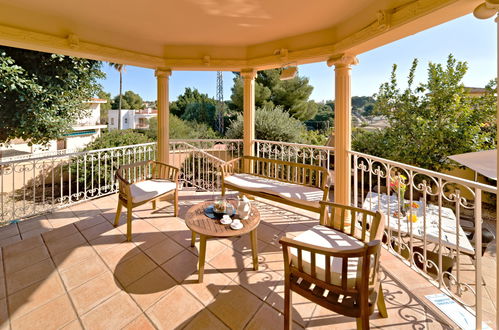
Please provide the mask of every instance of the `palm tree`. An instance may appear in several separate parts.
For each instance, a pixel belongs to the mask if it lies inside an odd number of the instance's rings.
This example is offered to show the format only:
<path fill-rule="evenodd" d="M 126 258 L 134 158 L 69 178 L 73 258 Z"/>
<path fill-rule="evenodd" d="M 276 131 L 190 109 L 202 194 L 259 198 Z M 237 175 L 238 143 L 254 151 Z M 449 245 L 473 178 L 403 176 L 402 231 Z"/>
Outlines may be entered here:
<path fill-rule="evenodd" d="M 121 127 L 121 117 L 122 97 L 122 74 L 125 70 L 125 65 L 123 64 L 109 62 L 109 65 L 119 72 L 120 78 L 119 98 L 118 115 L 118 128 L 120 131 Z"/>

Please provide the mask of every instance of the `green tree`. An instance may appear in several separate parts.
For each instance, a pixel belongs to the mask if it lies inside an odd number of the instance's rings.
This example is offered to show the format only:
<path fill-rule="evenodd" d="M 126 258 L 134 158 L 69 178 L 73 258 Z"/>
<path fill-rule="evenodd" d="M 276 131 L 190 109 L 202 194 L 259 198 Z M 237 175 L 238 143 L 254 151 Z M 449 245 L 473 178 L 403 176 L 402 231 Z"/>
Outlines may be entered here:
<path fill-rule="evenodd" d="M 188 121 L 191 121 L 199 123 L 205 123 L 210 127 L 215 128 L 217 118 L 216 117 L 216 109 L 215 105 L 207 102 L 199 103 L 191 103 L 187 105 L 181 119 Z"/>
<path fill-rule="evenodd" d="M 243 112 L 243 102 L 244 98 L 243 87 L 243 80 L 241 76 L 237 73 L 233 80 L 234 80 L 234 84 L 232 88 L 231 101 L 228 108 L 235 110 L 239 112 Z M 257 81 L 255 83 L 255 105 L 257 108 L 261 108 L 267 105 L 274 106 L 270 100 L 271 91 L 270 88 Z"/>
<path fill-rule="evenodd" d="M 274 106 L 280 106 L 294 117 L 302 121 L 310 119 L 314 117 L 318 110 L 317 104 L 309 99 L 313 89 L 309 82 L 308 78 L 297 76 L 293 79 L 282 81 L 279 79 L 282 69 L 274 69 L 270 70 L 259 71 L 255 80 L 255 104 L 257 107 Z M 243 82 L 241 76 L 237 75 L 234 79 L 234 84 L 231 97 L 234 109 L 242 111 L 243 107 Z"/>
<path fill-rule="evenodd" d="M 106 132 L 102 134 L 86 147 L 85 150 L 93 150 L 123 146 L 152 142 L 150 138 L 143 134 L 134 131 L 130 129 L 126 129 L 124 130 L 114 130 Z"/>
<path fill-rule="evenodd" d="M 375 101 L 373 97 L 371 96 L 353 96 L 351 100 L 352 104 L 352 111 L 362 115 L 367 116 L 371 115 L 374 109 L 374 105 Z"/>
<path fill-rule="evenodd" d="M 315 116 L 311 119 L 306 121 L 305 123 L 308 129 L 313 130 L 320 130 L 324 131 L 334 127 L 334 104 L 331 100 L 326 102 L 317 103 L 318 110 Z"/>
<path fill-rule="evenodd" d="M 122 75 L 125 70 L 125 66 L 124 64 L 114 63 L 110 62 L 109 65 L 119 72 L 120 83 L 119 88 L 119 99 L 117 107 L 113 107 L 113 109 L 117 109 L 119 110 L 118 119 L 118 130 L 120 130 L 122 126 L 121 125 L 121 119 L 122 99 Z"/>
<path fill-rule="evenodd" d="M 213 139 L 219 137 L 216 132 L 207 125 L 203 123 L 191 122 L 186 121 L 181 119 L 174 115 L 170 115 L 169 120 L 169 135 L 170 139 Z M 149 121 L 149 128 L 143 132 L 152 140 L 155 141 L 157 140 L 157 126 L 158 128 L 157 118 L 151 118 Z"/>
<path fill-rule="evenodd" d="M 288 112 L 284 111 L 281 107 L 272 107 L 268 105 L 263 108 L 258 108 L 255 112 L 255 133 L 256 139 L 289 142 L 300 142 L 302 141 L 301 137 L 305 129 L 304 125 L 298 120 L 290 116 Z M 240 112 L 237 117 L 231 124 L 226 135 L 228 138 L 239 139 L 243 137 L 243 116 Z"/>
<path fill-rule="evenodd" d="M 59 138 L 69 131 L 76 120 L 83 118 L 88 115 L 88 109 L 83 102 L 96 95 L 100 87 L 96 80 L 105 77 L 104 73 L 100 70 L 102 62 L 72 57 L 0 46 L 0 142 L 7 142 L 14 138 L 20 138 L 34 144 L 46 144 L 51 140 Z"/>
<path fill-rule="evenodd" d="M 176 101 L 171 102 L 170 107 L 170 112 L 178 117 L 182 117 L 188 105 L 193 103 L 204 104 L 210 104 L 215 106 L 216 102 L 213 98 L 211 98 L 206 94 L 199 93 L 197 89 L 186 88 L 183 94 L 179 95 Z"/>
<path fill-rule="evenodd" d="M 374 113 L 385 116 L 390 126 L 381 132 L 371 133 L 360 133 L 354 136 L 353 145 L 355 150 L 438 171 L 450 167 L 446 156 L 495 147 L 495 101 L 491 84 L 488 88 L 489 92 L 479 98 L 471 97 L 461 82 L 467 70 L 467 63 L 456 61 L 453 56 L 449 55 L 446 65 L 429 63 L 427 82 L 413 88 L 414 76 L 418 61 L 414 60 L 408 76 L 408 87 L 402 91 L 398 88 L 396 76 L 396 65 L 393 66 L 390 82 L 382 84 L 376 98 Z"/>
<path fill-rule="evenodd" d="M 126 91 L 121 98 L 120 97 L 120 95 L 116 96 L 113 101 L 112 105 L 112 109 L 119 109 L 117 110 L 126 109 L 130 109 L 134 110 L 143 109 L 144 107 L 144 102 L 140 95 L 131 91 Z M 120 107 L 120 99 L 121 99 L 122 104 L 121 102 L 121 109 Z"/>
<path fill-rule="evenodd" d="M 100 104 L 100 120 L 101 124 L 107 124 L 108 120 L 108 112 L 111 107 L 112 103 L 111 98 L 111 94 L 107 93 L 102 90 L 97 93 L 98 98 L 106 100 L 108 102 Z"/>

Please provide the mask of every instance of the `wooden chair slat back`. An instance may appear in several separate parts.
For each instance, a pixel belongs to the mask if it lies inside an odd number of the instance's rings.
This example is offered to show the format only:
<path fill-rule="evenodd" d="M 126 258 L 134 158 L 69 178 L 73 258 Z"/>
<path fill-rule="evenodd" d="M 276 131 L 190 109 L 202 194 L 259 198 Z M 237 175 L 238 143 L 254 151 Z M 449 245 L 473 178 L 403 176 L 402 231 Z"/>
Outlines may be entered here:
<path fill-rule="evenodd" d="M 380 212 L 375 212 L 351 206 L 347 206 L 331 202 L 321 201 L 321 207 L 320 224 L 338 230 L 365 242 L 382 239 L 385 222 L 384 221 L 384 215 Z"/>

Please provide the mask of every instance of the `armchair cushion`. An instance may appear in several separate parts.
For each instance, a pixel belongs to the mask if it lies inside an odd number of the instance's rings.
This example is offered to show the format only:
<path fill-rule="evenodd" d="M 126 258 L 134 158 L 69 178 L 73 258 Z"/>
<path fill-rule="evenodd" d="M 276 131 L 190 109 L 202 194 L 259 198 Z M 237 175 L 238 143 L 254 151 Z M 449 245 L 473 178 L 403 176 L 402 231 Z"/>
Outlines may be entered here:
<path fill-rule="evenodd" d="M 161 179 L 152 179 L 148 180 L 142 181 L 130 185 L 130 192 L 132 196 L 132 203 L 139 203 L 143 201 L 154 199 L 156 197 L 168 192 L 176 189 L 177 185 L 176 183 L 169 180 Z"/>
<path fill-rule="evenodd" d="M 329 227 L 317 225 L 311 229 L 295 237 L 294 240 L 320 247 L 331 248 L 355 249 L 364 246 L 363 242 L 340 231 L 335 230 Z M 357 280 L 361 273 L 361 266 L 362 262 L 357 258 L 348 258 L 347 285 L 350 289 L 356 286 Z M 342 258 L 331 257 L 331 283 L 335 285 L 341 286 Z M 316 254 L 316 278 L 326 281 L 326 258 L 324 255 Z M 307 251 L 302 251 L 302 260 L 303 272 L 312 275 L 311 266 L 311 254 Z M 290 248 L 291 263 L 294 267 L 298 267 L 298 254 L 296 248 Z"/>
<path fill-rule="evenodd" d="M 241 173 L 242 174 L 235 174 L 224 178 L 225 181 L 236 186 L 243 187 L 247 190 L 252 190 L 278 196 L 284 199 L 298 201 L 303 204 L 310 204 L 311 206 L 318 205 L 318 202 L 323 199 L 324 191 L 318 188 L 270 179 L 265 178 L 254 175 Z"/>

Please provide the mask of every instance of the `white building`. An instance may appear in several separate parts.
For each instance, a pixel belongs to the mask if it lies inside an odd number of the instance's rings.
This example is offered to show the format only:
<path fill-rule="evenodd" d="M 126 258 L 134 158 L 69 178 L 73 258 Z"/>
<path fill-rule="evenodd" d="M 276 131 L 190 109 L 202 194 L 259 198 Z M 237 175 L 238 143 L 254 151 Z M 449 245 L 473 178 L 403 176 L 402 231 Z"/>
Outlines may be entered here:
<path fill-rule="evenodd" d="M 137 110 L 124 109 L 120 110 L 108 110 L 108 128 L 111 130 L 118 129 L 118 113 L 121 112 L 121 129 L 147 129 L 149 126 L 148 122 L 150 118 L 157 117 L 157 109 L 147 108 L 149 109 Z"/>
<path fill-rule="evenodd" d="M 96 139 L 101 134 L 101 130 L 107 127 L 106 125 L 100 125 L 100 105 L 107 102 L 107 100 L 94 98 L 87 102 L 90 108 L 90 112 L 88 116 L 78 121 L 72 128 L 71 132 L 67 133 L 61 139 L 50 141 L 47 146 L 37 145 L 29 145 L 26 140 L 18 139 L 11 140 L 9 144 L 0 146 L 0 159 L 19 156 L 28 156 L 31 154 L 37 154 L 45 152 L 54 152 L 65 150 L 77 150 L 82 149 L 89 143 Z"/>
<path fill-rule="evenodd" d="M 89 104 L 91 112 L 87 117 L 78 121 L 76 125 L 72 127 L 72 132 L 65 134 L 64 138 L 57 140 L 57 150 L 65 149 L 72 150 L 81 149 L 101 135 L 101 130 L 107 128 L 107 125 L 102 125 L 100 122 L 100 105 L 108 102 L 106 100 L 94 98 L 87 102 Z"/>

